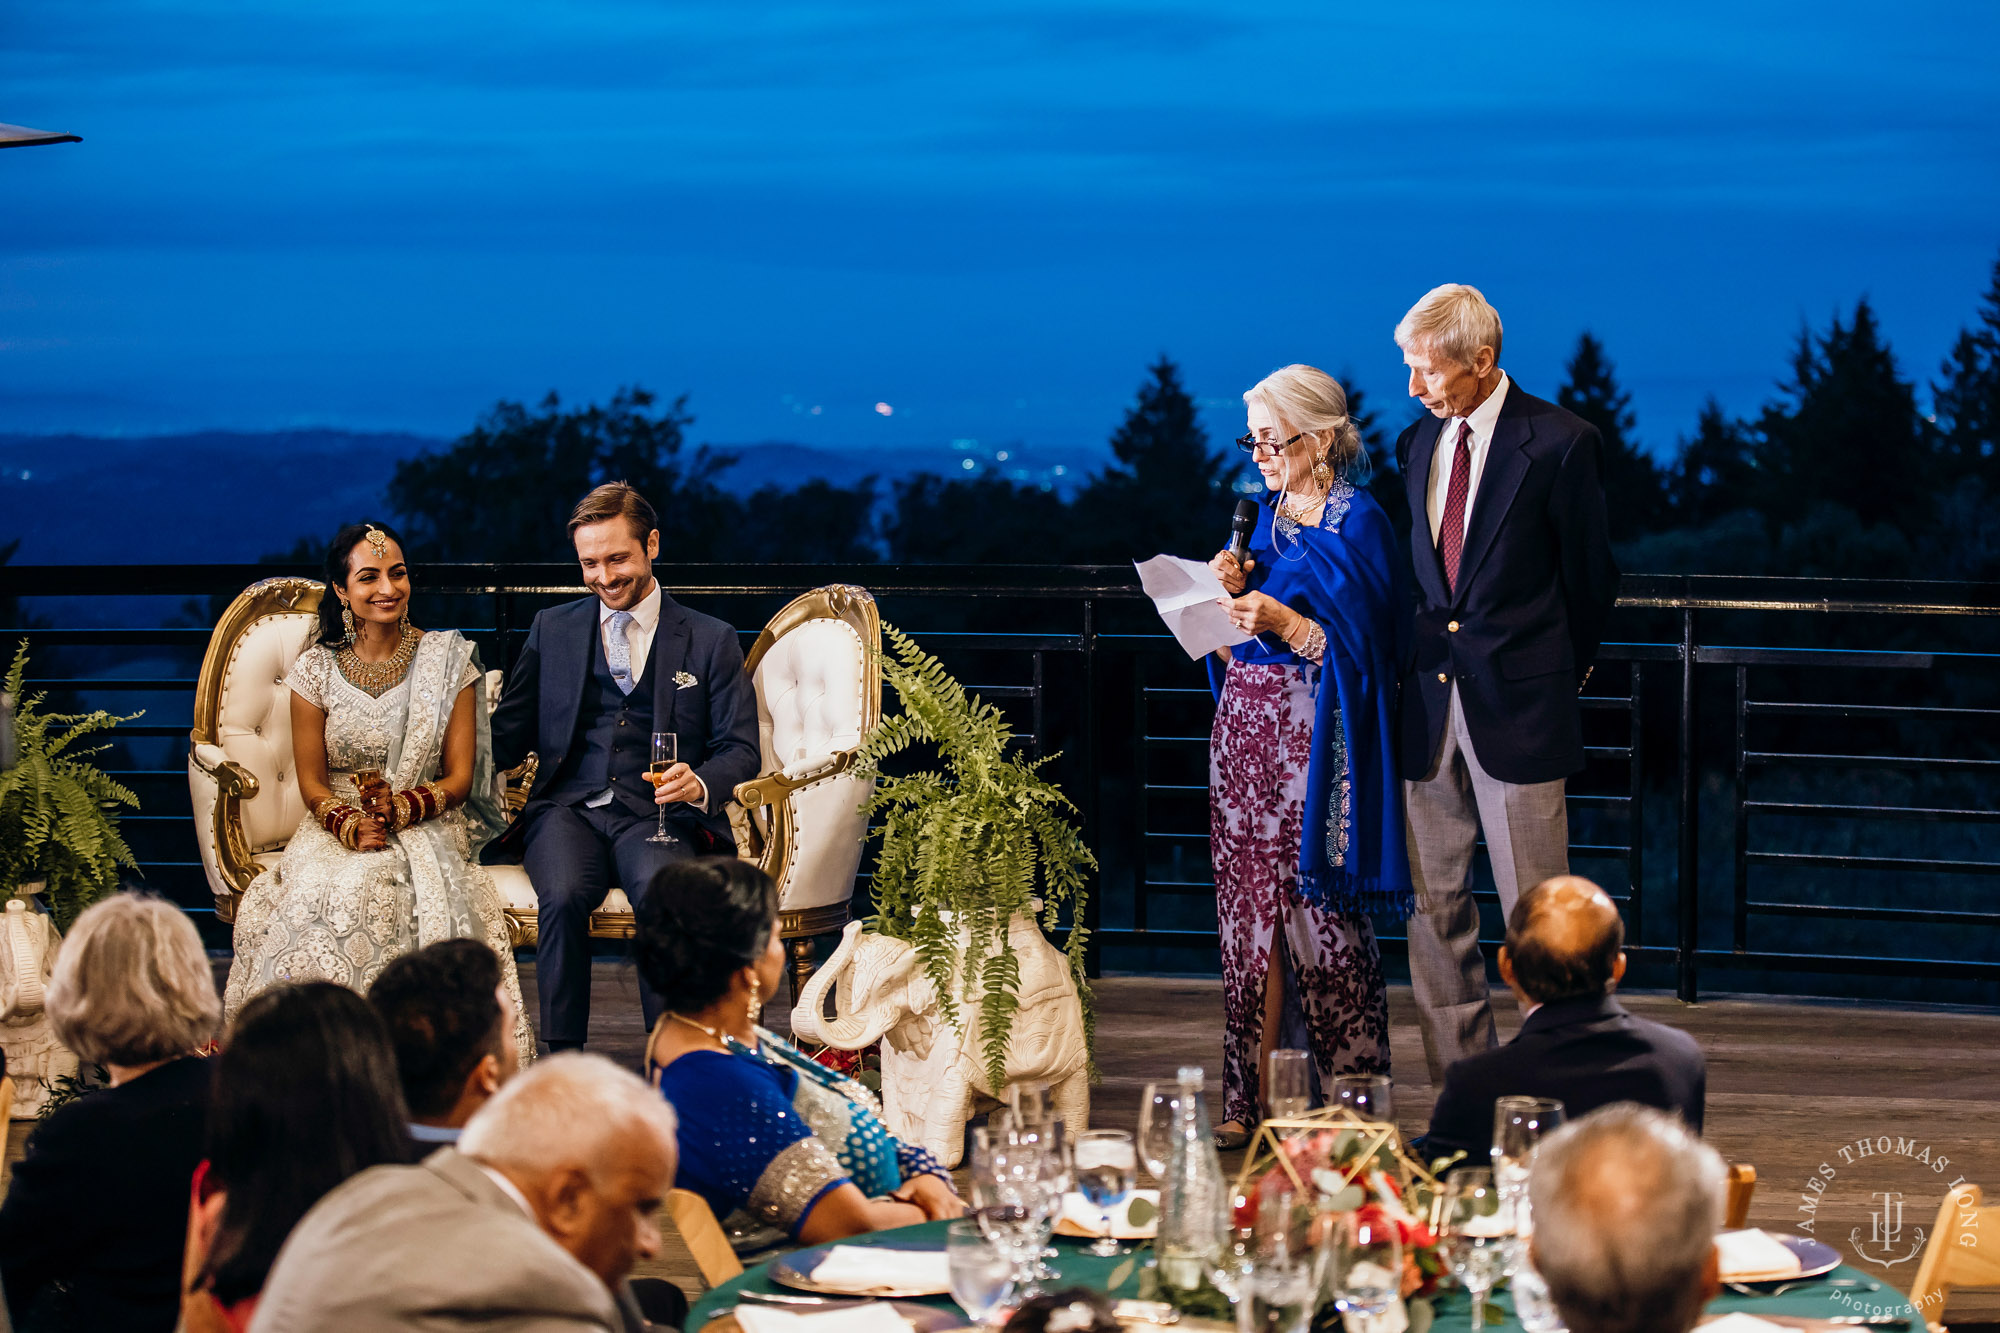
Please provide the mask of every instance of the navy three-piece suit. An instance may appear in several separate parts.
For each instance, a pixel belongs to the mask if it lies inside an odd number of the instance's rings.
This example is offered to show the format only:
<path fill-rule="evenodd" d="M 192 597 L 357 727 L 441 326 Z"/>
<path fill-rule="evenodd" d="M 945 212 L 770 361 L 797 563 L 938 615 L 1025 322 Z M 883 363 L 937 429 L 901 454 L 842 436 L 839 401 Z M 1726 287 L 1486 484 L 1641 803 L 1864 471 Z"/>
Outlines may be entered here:
<path fill-rule="evenodd" d="M 650 649 L 630 692 L 621 689 L 606 658 L 597 597 L 587 597 L 538 613 L 491 720 L 495 766 L 513 768 L 532 751 L 540 757 L 536 782 L 520 816 L 494 848 L 501 856 L 520 855 L 539 898 L 537 974 L 543 1041 L 577 1043 L 586 1038 L 590 995 L 588 919 L 616 885 L 637 908 L 653 875 L 670 861 L 730 847 L 725 805 L 737 785 L 756 776 L 760 766 L 757 704 L 736 631 L 724 621 L 683 608 L 661 590 L 659 618 Z M 680 760 L 689 764 L 708 792 L 703 808 L 683 803 L 665 807 L 676 843 L 649 842 L 658 822 L 652 787 L 645 780 L 653 731 L 675 732 Z M 648 1026 L 658 1017 L 659 1001 L 641 980 L 641 1000 Z M 594 806 L 588 802 L 608 790 L 613 799 Z"/>

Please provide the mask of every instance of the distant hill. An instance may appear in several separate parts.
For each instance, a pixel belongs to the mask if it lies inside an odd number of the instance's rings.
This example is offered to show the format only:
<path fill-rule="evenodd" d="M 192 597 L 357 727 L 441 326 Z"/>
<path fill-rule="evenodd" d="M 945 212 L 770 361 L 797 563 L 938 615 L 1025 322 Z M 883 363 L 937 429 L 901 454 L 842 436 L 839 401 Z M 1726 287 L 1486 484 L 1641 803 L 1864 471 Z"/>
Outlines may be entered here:
<path fill-rule="evenodd" d="M 288 549 L 304 534 L 322 535 L 361 515 L 388 516 L 381 496 L 398 460 L 446 446 L 450 441 L 408 434 L 305 429 L 264 432 L 211 431 L 144 437 L 0 434 L 0 544 L 20 537 L 19 563 L 172 563 L 243 562 Z M 920 471 L 969 476 L 990 466 L 1019 481 L 1069 489 L 1098 464 L 1097 451 L 1082 461 L 1062 451 L 952 447 L 866 451 L 817 448 L 783 442 L 711 446 L 738 458 L 721 482 L 748 490 L 769 483 L 788 488 L 817 478 L 844 487 L 873 474 L 882 485 Z"/>

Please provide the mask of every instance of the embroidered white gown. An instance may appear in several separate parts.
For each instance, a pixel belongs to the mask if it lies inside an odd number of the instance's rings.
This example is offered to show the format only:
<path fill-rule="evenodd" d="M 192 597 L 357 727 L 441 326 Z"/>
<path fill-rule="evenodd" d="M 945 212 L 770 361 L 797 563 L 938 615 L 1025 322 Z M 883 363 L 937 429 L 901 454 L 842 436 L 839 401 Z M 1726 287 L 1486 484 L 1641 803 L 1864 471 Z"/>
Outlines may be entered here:
<path fill-rule="evenodd" d="M 447 938 L 473 937 L 491 944 L 502 960 L 503 982 L 516 1008 L 515 1040 L 524 1063 L 534 1057 L 534 1038 L 522 999 L 506 921 L 492 879 L 473 857 L 502 821 L 494 797 L 484 697 L 475 697 L 480 742 L 472 802 L 389 836 L 385 851 L 350 851 L 308 815 L 286 845 L 278 866 L 256 877 L 239 906 L 234 932 L 235 953 L 225 992 L 225 1015 L 232 1019 L 245 1002 L 266 988 L 287 982 L 330 980 L 363 992 L 391 958 Z M 446 728 L 458 693 L 470 684 L 483 696 L 485 684 L 470 643 L 454 631 L 426 632 L 402 681 L 379 697 L 371 697 L 341 675 L 330 649 L 317 643 L 299 656 L 285 683 L 326 715 L 325 744 L 331 789 L 337 798 L 359 805 L 355 771 L 377 769 L 400 791 L 435 779 L 439 772 Z"/>

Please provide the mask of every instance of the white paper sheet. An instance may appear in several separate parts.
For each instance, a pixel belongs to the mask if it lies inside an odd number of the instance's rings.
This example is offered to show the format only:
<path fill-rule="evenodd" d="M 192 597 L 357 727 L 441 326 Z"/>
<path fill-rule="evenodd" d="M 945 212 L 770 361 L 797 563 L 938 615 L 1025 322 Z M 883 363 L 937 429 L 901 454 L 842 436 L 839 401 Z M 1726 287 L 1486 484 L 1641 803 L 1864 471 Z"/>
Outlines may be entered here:
<path fill-rule="evenodd" d="M 1191 659 L 1198 660 L 1214 651 L 1249 641 L 1253 636 L 1236 627 L 1219 601 L 1230 597 L 1215 574 L 1202 562 L 1163 554 L 1143 562 L 1135 562 L 1145 593 L 1153 600 L 1164 622 Z"/>

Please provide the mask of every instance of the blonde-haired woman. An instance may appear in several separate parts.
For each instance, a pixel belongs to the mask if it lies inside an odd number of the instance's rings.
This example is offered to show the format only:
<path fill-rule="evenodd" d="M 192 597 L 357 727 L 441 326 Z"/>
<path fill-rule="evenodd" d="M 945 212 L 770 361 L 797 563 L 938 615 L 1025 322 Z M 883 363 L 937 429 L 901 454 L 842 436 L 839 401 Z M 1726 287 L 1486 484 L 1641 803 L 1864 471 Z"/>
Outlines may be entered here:
<path fill-rule="evenodd" d="M 46 994 L 46 1009 L 59 1039 L 85 1062 L 106 1068 L 110 1085 L 55 1111 L 33 1134 L 0 1209 L 0 1276 L 16 1326 L 25 1328 L 171 1330 L 176 1322 L 190 1177 L 201 1156 L 210 1082 L 206 1063 L 195 1054 L 213 1038 L 221 1013 L 210 964 L 195 928 L 180 908 L 152 896 L 121 893 L 81 913 L 61 946 Z"/>
<path fill-rule="evenodd" d="M 1236 442 L 1252 455 L 1268 492 L 1244 562 L 1224 551 L 1210 563 L 1231 593 L 1231 619 L 1255 638 L 1209 660 L 1218 705 L 1211 741 L 1211 835 L 1225 982 L 1224 1121 L 1217 1130 L 1218 1144 L 1237 1147 L 1260 1117 L 1260 1080 L 1267 1051 L 1299 1046 L 1311 1051 L 1320 1096 L 1338 1074 L 1389 1072 L 1388 1014 L 1371 911 L 1407 913 L 1412 899 L 1394 747 L 1399 627 L 1408 614 L 1394 531 L 1384 511 L 1355 481 L 1365 475 L 1366 458 L 1341 385 L 1313 366 L 1291 365 L 1274 372 L 1244 394 L 1248 433 Z"/>

